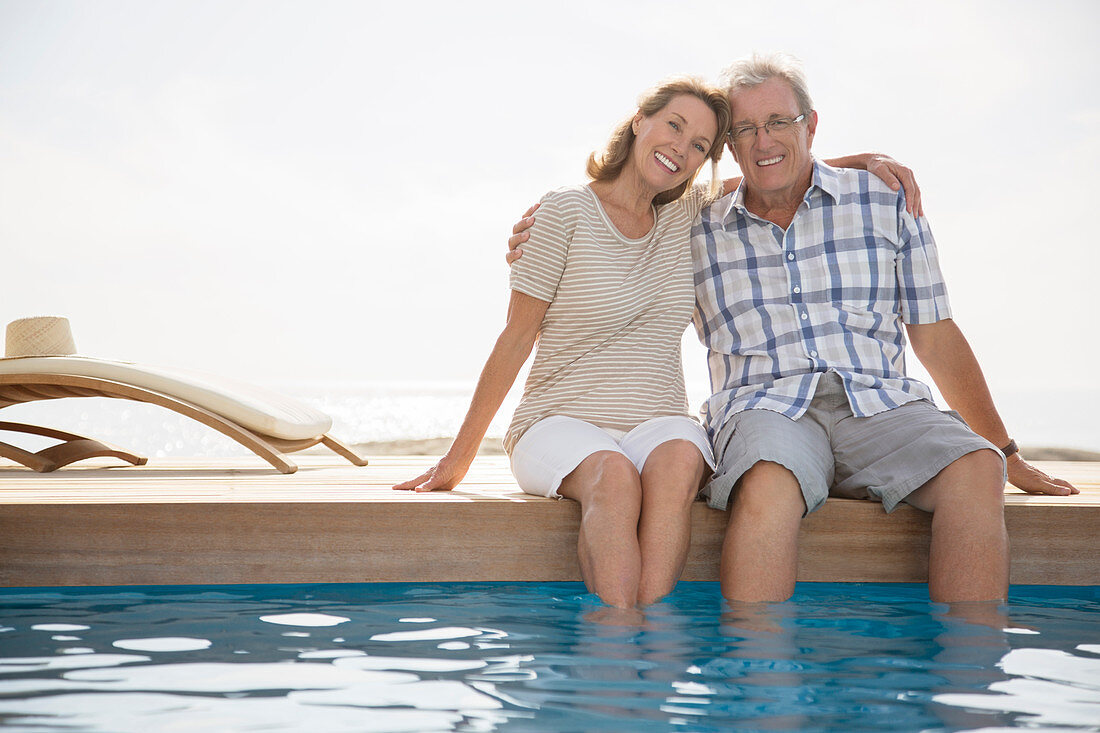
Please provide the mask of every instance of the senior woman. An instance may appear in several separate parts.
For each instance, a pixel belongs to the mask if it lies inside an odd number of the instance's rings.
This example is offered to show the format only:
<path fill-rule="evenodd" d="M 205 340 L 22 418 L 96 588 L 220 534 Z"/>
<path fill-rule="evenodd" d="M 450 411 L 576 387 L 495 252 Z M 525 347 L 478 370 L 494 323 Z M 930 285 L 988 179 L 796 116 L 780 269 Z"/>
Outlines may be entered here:
<path fill-rule="evenodd" d="M 636 113 L 615 129 L 604 152 L 588 159 L 589 184 L 558 189 L 545 195 L 523 259 L 512 268 L 508 320 L 483 370 L 464 423 L 446 455 L 428 472 L 394 488 L 424 491 L 453 488 L 465 475 L 489 424 L 535 343 L 539 344 L 525 389 L 504 441 L 518 485 L 528 494 L 575 499 L 582 505 L 578 552 L 585 584 L 607 604 L 622 607 L 651 602 L 670 591 L 683 568 L 690 537 L 690 507 L 713 460 L 704 430 L 689 414 L 680 355 L 680 340 L 691 318 L 694 301 L 689 233 L 691 225 L 707 198 L 708 188 L 690 186 L 705 160 L 712 160 L 711 195 L 719 191 L 716 165 L 730 119 L 724 92 L 691 77 L 668 80 L 642 95 Z"/>
<path fill-rule="evenodd" d="M 586 586 L 608 605 L 624 608 L 651 603 L 671 591 L 683 569 L 690 541 L 690 508 L 714 461 L 705 431 L 689 413 L 681 359 L 681 338 L 693 315 L 694 293 L 689 229 L 703 206 L 722 191 L 716 170 L 730 118 L 725 93 L 693 77 L 678 77 L 662 83 L 640 96 L 637 112 L 615 128 L 603 153 L 588 158 L 589 184 L 556 189 L 543 197 L 522 258 L 513 264 L 507 322 L 484 367 L 465 420 L 448 452 L 426 473 L 393 488 L 420 491 L 451 490 L 463 479 L 492 419 L 537 340 L 538 347 L 523 394 L 503 442 L 518 484 L 528 494 L 577 500 L 582 507 L 577 556 Z M 705 160 L 711 160 L 711 185 L 691 186 Z"/>

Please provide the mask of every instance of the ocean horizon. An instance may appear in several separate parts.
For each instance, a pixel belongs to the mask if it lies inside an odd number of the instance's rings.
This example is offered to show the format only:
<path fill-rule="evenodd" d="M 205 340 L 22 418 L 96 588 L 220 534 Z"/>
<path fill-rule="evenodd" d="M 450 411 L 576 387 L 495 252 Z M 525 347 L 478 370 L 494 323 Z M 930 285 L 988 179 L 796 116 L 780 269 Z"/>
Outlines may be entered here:
<path fill-rule="evenodd" d="M 455 435 L 465 414 L 475 386 L 474 381 L 357 381 L 335 382 L 305 381 L 262 385 L 299 400 L 333 417 L 333 434 L 347 444 L 379 444 L 451 438 Z M 0 419 L 41 425 L 97 438 L 152 457 L 249 455 L 246 449 L 212 429 L 166 409 L 137 402 L 96 397 L 41 401 L 11 406 L 0 412 Z M 994 395 L 999 410 L 1011 434 L 1023 447 L 1065 449 L 1100 453 L 1100 391 L 1083 394 L 1076 390 L 1041 389 L 1001 390 Z M 511 391 L 489 428 L 487 439 L 498 440 L 504 435 L 521 393 L 518 387 Z M 3 432 L 0 439 L 36 451 L 54 441 Z M 694 411 L 710 393 L 706 384 L 688 383 L 689 404 Z"/>

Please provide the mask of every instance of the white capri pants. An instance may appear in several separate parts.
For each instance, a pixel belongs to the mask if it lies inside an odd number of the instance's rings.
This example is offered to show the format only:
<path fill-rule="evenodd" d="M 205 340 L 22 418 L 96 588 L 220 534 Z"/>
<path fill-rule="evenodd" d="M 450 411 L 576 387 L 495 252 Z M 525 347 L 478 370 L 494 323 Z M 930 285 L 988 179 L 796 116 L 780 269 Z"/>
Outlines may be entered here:
<path fill-rule="evenodd" d="M 527 430 L 513 448 L 510 458 L 512 472 L 524 493 L 553 498 L 561 498 L 558 492 L 561 481 L 587 457 L 599 451 L 610 451 L 622 454 L 631 460 L 640 475 L 648 456 L 660 445 L 671 440 L 687 440 L 695 445 L 712 471 L 715 465 L 710 444 L 705 431 L 697 421 L 685 416 L 665 416 L 650 419 L 627 432 L 599 427 L 578 419 L 562 416 L 550 416 L 539 421 Z"/>

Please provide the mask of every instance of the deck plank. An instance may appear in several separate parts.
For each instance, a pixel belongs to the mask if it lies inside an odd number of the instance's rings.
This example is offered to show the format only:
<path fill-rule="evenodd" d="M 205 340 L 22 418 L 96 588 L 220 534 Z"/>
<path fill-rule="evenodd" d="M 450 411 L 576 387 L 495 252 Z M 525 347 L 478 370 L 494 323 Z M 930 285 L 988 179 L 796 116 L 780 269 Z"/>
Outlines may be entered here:
<path fill-rule="evenodd" d="M 430 457 L 386 456 L 371 459 L 369 467 L 354 467 L 333 456 L 298 454 L 299 472 L 283 476 L 252 456 L 220 459 L 157 459 L 143 467 L 125 467 L 110 459 L 97 459 L 50 474 L 39 474 L 0 460 L 0 587 L 32 586 L 503 580 L 543 581 L 580 580 L 575 551 L 579 512 L 576 503 L 531 497 L 517 489 L 504 457 L 478 457 L 463 485 L 452 492 L 421 494 L 392 491 L 390 485 L 418 474 L 434 462 Z M 875 502 L 832 499 L 802 523 L 800 581 L 925 581 L 930 517 L 905 505 L 887 516 Z M 1009 486 L 1006 491 L 1006 517 L 1012 548 L 1012 583 L 1100 585 L 1100 463 L 1039 463 L 1041 469 L 1074 482 L 1083 492 L 1073 497 L 1031 497 Z M 715 580 L 726 515 L 698 503 L 693 509 L 693 545 L 683 577 L 688 580 Z"/>

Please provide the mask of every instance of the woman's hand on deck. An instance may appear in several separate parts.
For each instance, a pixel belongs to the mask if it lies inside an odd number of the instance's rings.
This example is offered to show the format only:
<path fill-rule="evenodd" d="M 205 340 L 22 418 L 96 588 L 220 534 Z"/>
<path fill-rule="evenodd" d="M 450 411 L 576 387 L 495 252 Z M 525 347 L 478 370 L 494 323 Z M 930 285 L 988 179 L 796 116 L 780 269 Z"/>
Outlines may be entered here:
<path fill-rule="evenodd" d="M 1027 493 L 1034 494 L 1057 495 L 1066 496 L 1080 493 L 1080 490 L 1064 480 L 1052 477 L 1030 464 L 1017 453 L 1009 457 L 1007 463 L 1009 483 Z"/>
<path fill-rule="evenodd" d="M 537 203 L 526 211 L 520 221 L 513 226 L 513 234 L 508 240 L 508 251 L 506 254 L 506 261 L 510 265 L 521 257 L 523 252 L 520 246 L 529 239 L 529 235 L 527 231 L 534 223 L 533 213 L 540 207 Z"/>
<path fill-rule="evenodd" d="M 464 467 L 459 466 L 453 461 L 443 458 L 431 468 L 416 478 L 393 486 L 393 490 L 411 490 L 416 492 L 445 491 L 451 490 L 458 485 L 468 470 L 468 466 Z"/>

